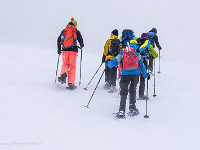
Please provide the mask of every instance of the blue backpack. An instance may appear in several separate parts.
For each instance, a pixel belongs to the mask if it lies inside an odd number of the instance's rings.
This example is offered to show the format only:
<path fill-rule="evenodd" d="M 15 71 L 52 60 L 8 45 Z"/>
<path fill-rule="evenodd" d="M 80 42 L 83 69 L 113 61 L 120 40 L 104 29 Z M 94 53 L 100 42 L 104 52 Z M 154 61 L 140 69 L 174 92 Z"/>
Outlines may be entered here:
<path fill-rule="evenodd" d="M 148 37 L 149 39 L 153 39 L 155 37 L 155 33 L 153 32 L 148 32 Z"/>
<path fill-rule="evenodd" d="M 125 48 L 127 45 L 127 41 L 129 44 L 131 39 L 132 41 L 134 34 L 133 36 L 133 31 L 129 29 L 124 29 L 122 32 L 122 48 Z"/>
<path fill-rule="evenodd" d="M 155 34 L 154 32 L 148 32 L 148 39 L 150 40 L 151 44 L 154 44 L 154 40 Z"/>

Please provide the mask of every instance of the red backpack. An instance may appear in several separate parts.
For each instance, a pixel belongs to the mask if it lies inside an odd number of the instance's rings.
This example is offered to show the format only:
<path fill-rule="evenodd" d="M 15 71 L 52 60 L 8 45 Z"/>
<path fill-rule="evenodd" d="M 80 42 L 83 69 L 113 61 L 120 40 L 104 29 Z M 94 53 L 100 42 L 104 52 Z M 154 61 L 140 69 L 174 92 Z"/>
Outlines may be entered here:
<path fill-rule="evenodd" d="M 123 63 L 123 69 L 127 71 L 134 70 L 138 68 L 139 68 L 139 60 L 138 60 L 136 55 L 135 57 L 135 52 L 133 48 L 131 47 L 127 47 L 129 48 L 124 49 L 123 54 L 123 60 L 124 58 Z"/>
<path fill-rule="evenodd" d="M 67 25 L 64 31 L 61 36 L 61 45 L 65 47 L 66 48 L 71 48 L 69 47 L 73 48 L 74 45 L 75 47 L 77 43 L 77 39 L 76 28 L 72 25 Z"/>

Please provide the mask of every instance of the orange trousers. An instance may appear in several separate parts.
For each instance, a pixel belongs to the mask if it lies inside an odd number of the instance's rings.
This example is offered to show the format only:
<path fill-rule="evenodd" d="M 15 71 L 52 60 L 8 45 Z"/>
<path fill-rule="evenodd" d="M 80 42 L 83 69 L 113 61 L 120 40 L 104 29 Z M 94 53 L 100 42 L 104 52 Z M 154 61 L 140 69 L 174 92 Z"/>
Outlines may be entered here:
<path fill-rule="evenodd" d="M 76 68 L 76 64 L 77 52 L 71 51 L 63 51 L 62 54 L 63 65 L 62 66 L 60 76 L 65 72 L 67 73 L 68 83 L 76 84 L 75 83 Z"/>

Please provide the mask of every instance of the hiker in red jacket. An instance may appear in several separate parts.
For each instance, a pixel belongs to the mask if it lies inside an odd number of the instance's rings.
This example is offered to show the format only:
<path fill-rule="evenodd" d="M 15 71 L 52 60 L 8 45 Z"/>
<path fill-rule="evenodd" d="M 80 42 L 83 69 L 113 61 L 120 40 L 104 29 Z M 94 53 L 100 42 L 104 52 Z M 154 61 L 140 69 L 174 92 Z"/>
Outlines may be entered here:
<path fill-rule="evenodd" d="M 81 34 L 79 30 L 77 30 L 77 21 L 72 18 L 71 19 L 71 20 L 63 31 L 62 31 L 57 40 L 58 49 L 57 53 L 60 55 L 62 51 L 62 55 L 63 63 L 60 75 L 60 77 L 58 77 L 58 81 L 62 83 L 62 84 L 66 83 L 66 78 L 68 78 L 68 85 L 70 89 L 74 89 L 76 88 L 75 84 L 76 66 L 76 61 L 78 49 L 77 43 L 77 39 L 79 43 L 81 48 L 84 47 L 83 39 Z"/>

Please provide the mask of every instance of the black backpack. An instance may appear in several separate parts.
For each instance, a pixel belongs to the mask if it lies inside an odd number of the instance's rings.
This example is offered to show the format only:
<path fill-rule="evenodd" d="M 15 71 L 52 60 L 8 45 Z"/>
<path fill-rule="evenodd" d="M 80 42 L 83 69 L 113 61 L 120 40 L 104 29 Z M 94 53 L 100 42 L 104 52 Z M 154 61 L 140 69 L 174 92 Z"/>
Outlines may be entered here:
<path fill-rule="evenodd" d="M 120 40 L 118 39 L 112 39 L 110 48 L 109 55 L 113 56 L 117 56 L 120 52 L 121 51 L 120 44 Z"/>

